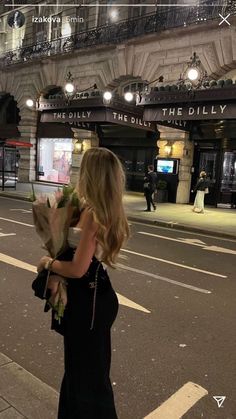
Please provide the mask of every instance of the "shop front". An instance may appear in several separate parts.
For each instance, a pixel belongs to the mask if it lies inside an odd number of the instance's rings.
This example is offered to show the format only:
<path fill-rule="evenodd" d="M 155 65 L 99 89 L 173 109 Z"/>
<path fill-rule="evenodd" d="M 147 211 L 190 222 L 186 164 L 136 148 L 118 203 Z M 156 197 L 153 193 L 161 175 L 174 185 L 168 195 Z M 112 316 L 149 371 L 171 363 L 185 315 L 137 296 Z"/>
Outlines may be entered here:
<path fill-rule="evenodd" d="M 132 105 L 127 105 L 122 101 L 105 105 L 101 96 L 100 98 L 90 98 L 79 100 L 72 100 L 68 103 L 62 100 L 50 99 L 41 100 L 39 105 L 40 117 L 37 134 L 37 179 L 44 182 L 63 183 L 69 183 L 74 176 L 73 172 L 77 172 L 80 160 L 79 155 L 88 147 L 95 145 L 108 148 L 118 155 L 124 166 L 127 176 L 127 187 L 131 190 L 143 190 L 143 179 L 147 165 L 152 162 L 157 153 L 157 141 L 159 134 L 154 123 L 144 121 L 142 117 L 142 110 Z"/>
<path fill-rule="evenodd" d="M 48 182 L 63 184 L 68 184 L 70 181 L 70 169 L 72 164 L 73 142 L 73 132 L 70 127 L 64 126 L 57 124 L 40 124 L 38 128 L 37 139 L 37 181 Z"/>
<path fill-rule="evenodd" d="M 216 206 L 235 207 L 236 202 L 236 84 L 232 83 L 230 87 L 224 87 L 191 91 L 153 91 L 148 95 L 143 96 L 140 103 L 144 108 L 144 119 L 150 122 L 178 124 L 182 123 L 183 129 L 188 123 L 189 129 L 189 140 L 192 142 L 194 149 L 192 166 L 190 167 L 191 175 L 191 179 L 189 191 L 191 191 L 196 183 L 200 170 L 206 170 L 209 181 L 209 187 L 210 193 L 206 196 L 205 203 Z M 191 192 L 189 194 L 189 201 L 193 202 L 194 196 Z"/>

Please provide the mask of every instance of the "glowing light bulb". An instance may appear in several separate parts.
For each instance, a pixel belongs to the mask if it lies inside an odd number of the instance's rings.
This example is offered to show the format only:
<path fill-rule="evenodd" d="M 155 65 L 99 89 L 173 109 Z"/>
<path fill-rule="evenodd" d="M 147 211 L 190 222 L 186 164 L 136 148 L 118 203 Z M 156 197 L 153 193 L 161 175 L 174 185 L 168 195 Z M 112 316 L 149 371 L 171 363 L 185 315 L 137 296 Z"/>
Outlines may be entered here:
<path fill-rule="evenodd" d="M 112 96 L 112 93 L 109 91 L 105 91 L 107 92 L 104 92 L 103 98 L 108 101 L 111 100 Z"/>
<path fill-rule="evenodd" d="M 33 107 L 34 103 L 35 102 L 31 99 L 27 99 L 26 101 L 26 105 L 29 107 Z"/>
<path fill-rule="evenodd" d="M 189 80 L 194 81 L 198 79 L 199 77 L 199 71 L 195 68 L 190 68 L 187 73 L 187 78 L 188 76 Z"/>
<path fill-rule="evenodd" d="M 75 88 L 73 84 L 71 83 L 67 83 L 65 86 L 65 91 L 68 93 L 73 93 Z"/>
<path fill-rule="evenodd" d="M 134 97 L 133 93 L 129 92 L 126 92 L 124 96 L 125 100 L 129 102 L 131 102 L 132 101 Z"/>

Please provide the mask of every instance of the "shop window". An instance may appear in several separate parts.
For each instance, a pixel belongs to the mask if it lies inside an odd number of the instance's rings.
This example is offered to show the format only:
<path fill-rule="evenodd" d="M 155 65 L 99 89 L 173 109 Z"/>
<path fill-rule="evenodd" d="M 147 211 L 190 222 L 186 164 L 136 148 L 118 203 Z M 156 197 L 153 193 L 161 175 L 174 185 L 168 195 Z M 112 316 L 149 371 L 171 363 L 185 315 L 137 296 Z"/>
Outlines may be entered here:
<path fill-rule="evenodd" d="M 68 139 L 64 138 L 55 139 L 41 138 L 39 141 L 39 153 L 38 176 L 39 180 L 42 181 L 67 184 L 70 182 L 70 172 L 72 160 L 72 156 L 73 144 L 72 139 Z"/>
<path fill-rule="evenodd" d="M 235 191 L 236 193 L 236 151 L 232 151 L 234 152 L 226 152 L 224 153 L 223 166 L 222 174 L 221 189 L 222 192 L 226 191 L 230 192 Z"/>
<path fill-rule="evenodd" d="M 208 151 L 210 152 L 201 152 L 199 162 L 199 172 L 203 170 L 206 171 L 208 179 L 210 182 L 212 184 L 216 183 L 216 178 L 217 178 L 216 174 L 217 166 L 217 154 L 216 152 L 212 152 Z"/>

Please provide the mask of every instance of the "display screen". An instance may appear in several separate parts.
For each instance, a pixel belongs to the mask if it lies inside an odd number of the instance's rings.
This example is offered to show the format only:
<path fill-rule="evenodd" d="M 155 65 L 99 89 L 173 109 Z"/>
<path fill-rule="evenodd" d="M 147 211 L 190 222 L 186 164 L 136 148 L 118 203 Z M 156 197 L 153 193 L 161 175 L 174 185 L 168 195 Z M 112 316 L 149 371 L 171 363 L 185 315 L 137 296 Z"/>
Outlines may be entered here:
<path fill-rule="evenodd" d="M 157 172 L 162 173 L 168 173 L 172 174 L 174 171 L 174 161 L 172 160 L 157 160 Z"/>

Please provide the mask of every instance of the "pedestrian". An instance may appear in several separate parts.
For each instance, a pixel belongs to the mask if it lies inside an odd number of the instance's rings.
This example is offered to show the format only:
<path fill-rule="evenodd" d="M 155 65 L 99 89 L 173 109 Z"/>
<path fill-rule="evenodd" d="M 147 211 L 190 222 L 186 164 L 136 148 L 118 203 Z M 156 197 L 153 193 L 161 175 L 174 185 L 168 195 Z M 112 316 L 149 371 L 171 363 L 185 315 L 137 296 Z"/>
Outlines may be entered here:
<path fill-rule="evenodd" d="M 67 303 L 63 318 L 64 330 L 64 348 L 65 370 L 60 393 L 58 419 L 117 419 L 112 386 L 110 381 L 111 343 L 110 331 L 118 311 L 118 301 L 110 281 L 107 270 L 107 266 L 114 267 L 120 249 L 129 235 L 129 228 L 123 205 L 122 198 L 125 182 L 125 175 L 119 159 L 108 149 L 95 147 L 86 151 L 83 157 L 79 174 L 78 189 L 79 200 L 84 203 L 82 212 L 77 227 L 70 231 L 68 239 L 71 248 L 75 248 L 72 261 L 54 260 L 48 256 L 41 257 L 38 267 L 38 272 L 45 268 L 52 272 L 52 277 L 49 281 L 48 286 L 54 294 L 56 291 L 56 284 L 53 280 L 53 273 L 67 278 Z"/>
<path fill-rule="evenodd" d="M 144 194 L 146 199 L 147 207 L 145 210 L 146 211 L 151 212 L 151 204 L 152 206 L 154 211 L 156 210 L 156 206 L 154 203 L 153 198 L 153 194 L 156 188 L 157 180 L 157 175 L 154 171 L 154 167 L 153 165 L 149 165 L 148 168 L 148 173 L 145 175 L 144 180 Z"/>
<path fill-rule="evenodd" d="M 206 172 L 201 170 L 199 179 L 193 191 L 191 192 L 196 192 L 196 196 L 194 202 L 193 208 L 193 212 L 200 213 L 204 213 L 204 202 L 205 194 L 209 192 L 208 189 L 208 182 L 206 176 Z"/>

